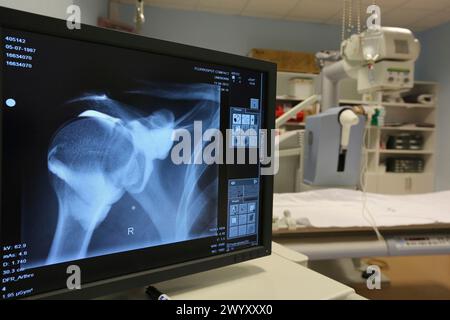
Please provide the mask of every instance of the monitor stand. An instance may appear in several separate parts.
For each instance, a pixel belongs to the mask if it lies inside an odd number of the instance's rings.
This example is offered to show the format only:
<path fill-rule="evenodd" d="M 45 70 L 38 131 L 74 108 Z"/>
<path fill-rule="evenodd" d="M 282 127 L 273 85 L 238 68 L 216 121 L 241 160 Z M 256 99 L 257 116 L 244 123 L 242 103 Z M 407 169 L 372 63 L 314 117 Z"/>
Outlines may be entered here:
<path fill-rule="evenodd" d="M 154 285 L 158 290 L 175 300 L 269 300 L 336 299 L 362 299 L 353 289 L 328 278 L 305 267 L 307 257 L 296 252 L 274 243 L 271 256 L 261 258 L 225 267 L 183 277 L 159 283 Z M 152 300 L 146 293 L 146 288 L 140 288 L 104 297 L 100 299 Z"/>

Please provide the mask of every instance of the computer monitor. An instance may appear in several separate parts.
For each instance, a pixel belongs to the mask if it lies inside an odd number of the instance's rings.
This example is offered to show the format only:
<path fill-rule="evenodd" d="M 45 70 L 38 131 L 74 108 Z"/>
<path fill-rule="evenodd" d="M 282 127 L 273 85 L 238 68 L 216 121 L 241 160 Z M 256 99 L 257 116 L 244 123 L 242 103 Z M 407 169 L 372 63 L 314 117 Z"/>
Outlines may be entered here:
<path fill-rule="evenodd" d="M 210 146 L 229 130 L 230 144 L 223 146 L 223 151 L 260 149 L 262 143 L 271 144 L 259 135 L 241 136 L 242 129 L 270 129 L 274 127 L 274 112 L 276 68 L 274 64 L 234 55 L 83 25 L 80 29 L 68 30 L 66 21 L 0 8 L 1 60 L 0 66 L 1 176 L 1 212 L 0 216 L 1 272 L 0 295 L 1 299 L 34 298 L 88 298 L 147 285 L 169 279 L 268 255 L 271 249 L 272 176 L 261 174 L 262 163 L 259 155 L 256 163 L 236 164 L 217 161 L 218 151 Z M 205 157 L 208 149 L 214 161 L 210 164 Z"/>

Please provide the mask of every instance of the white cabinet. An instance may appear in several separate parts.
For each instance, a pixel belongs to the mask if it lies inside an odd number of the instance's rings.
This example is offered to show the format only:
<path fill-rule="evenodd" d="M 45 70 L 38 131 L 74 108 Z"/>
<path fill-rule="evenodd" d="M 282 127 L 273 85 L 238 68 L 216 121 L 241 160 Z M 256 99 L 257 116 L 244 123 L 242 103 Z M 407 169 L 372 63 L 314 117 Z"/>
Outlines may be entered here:
<path fill-rule="evenodd" d="M 378 175 L 376 174 L 367 173 L 365 177 L 365 183 L 366 191 L 369 192 L 374 193 L 378 193 Z"/>
<path fill-rule="evenodd" d="M 434 192 L 436 144 L 436 128 L 437 100 L 431 104 L 409 103 L 381 103 L 385 109 L 385 127 L 371 127 L 367 129 L 365 145 L 366 149 L 366 190 L 368 192 L 388 194 L 412 194 Z M 386 172 L 386 162 L 392 158 L 420 158 L 424 164 L 424 171 L 420 173 L 396 173 Z M 423 148 L 419 150 L 406 150 L 387 149 L 387 141 L 389 137 L 399 135 L 404 133 L 419 135 L 423 138 Z M 431 94 L 437 97 L 437 84 L 432 82 L 416 82 L 411 92 L 417 94 Z M 427 122 L 428 126 L 420 125 Z"/>
<path fill-rule="evenodd" d="M 422 175 L 418 175 L 411 177 L 410 187 L 411 192 L 411 194 L 424 193 L 430 192 L 434 191 L 434 175 L 432 174 L 420 174 Z"/>
<path fill-rule="evenodd" d="M 367 191 L 384 194 L 402 195 L 432 192 L 434 188 L 434 176 L 431 174 L 407 174 L 385 173 L 386 174 L 371 175 L 370 181 L 374 180 L 377 182 L 371 184 L 367 183 Z"/>

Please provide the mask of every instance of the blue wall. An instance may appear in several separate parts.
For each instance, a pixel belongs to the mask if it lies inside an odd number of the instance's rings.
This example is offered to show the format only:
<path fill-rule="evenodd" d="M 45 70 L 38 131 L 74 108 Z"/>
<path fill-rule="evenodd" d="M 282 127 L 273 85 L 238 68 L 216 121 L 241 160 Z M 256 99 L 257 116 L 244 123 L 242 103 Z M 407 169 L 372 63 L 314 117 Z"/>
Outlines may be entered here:
<path fill-rule="evenodd" d="M 166 9 L 146 6 L 146 22 L 143 27 L 142 34 L 151 37 L 237 54 L 246 56 L 252 48 L 271 48 L 281 50 L 289 50 L 315 52 L 324 49 L 333 49 L 338 48 L 340 41 L 340 27 L 322 24 L 306 23 L 258 18 L 208 13 Z M 121 19 L 129 23 L 133 23 L 134 7 L 130 5 L 123 5 L 121 9 L 122 14 Z"/>
<path fill-rule="evenodd" d="M 434 81 L 439 82 L 439 92 L 438 119 L 437 128 L 438 132 L 437 151 L 437 177 L 436 186 L 438 190 L 450 190 L 450 85 L 450 24 L 446 24 L 424 32 L 419 35 L 422 46 L 422 52 L 417 65 L 417 78 L 421 80 Z"/>

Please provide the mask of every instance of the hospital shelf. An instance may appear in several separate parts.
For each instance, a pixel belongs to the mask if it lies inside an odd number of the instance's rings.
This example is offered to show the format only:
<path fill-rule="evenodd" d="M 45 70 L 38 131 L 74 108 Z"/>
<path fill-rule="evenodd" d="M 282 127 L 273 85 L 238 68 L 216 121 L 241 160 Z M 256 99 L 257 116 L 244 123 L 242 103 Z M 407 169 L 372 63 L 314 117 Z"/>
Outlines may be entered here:
<path fill-rule="evenodd" d="M 429 109 L 431 110 L 437 107 L 433 104 L 408 103 L 398 103 L 382 102 L 381 105 L 385 107 L 401 108 L 410 109 Z M 346 99 L 342 99 L 338 101 L 342 105 L 369 105 L 378 104 L 375 102 L 360 100 Z M 300 102 L 304 101 L 304 98 L 287 95 L 277 95 L 276 98 L 279 101 Z"/>
<path fill-rule="evenodd" d="M 346 99 L 343 99 L 339 100 L 339 102 L 342 106 L 342 104 L 357 105 L 372 105 L 376 103 L 374 102 L 360 100 Z"/>
<path fill-rule="evenodd" d="M 406 125 L 402 126 L 385 126 L 381 127 L 381 130 L 398 131 L 435 131 L 435 128 L 423 127 L 418 127 L 414 125 Z"/>
<path fill-rule="evenodd" d="M 425 155 L 429 154 L 433 154 L 435 152 L 428 150 L 399 150 L 383 149 L 385 150 L 380 150 L 380 154 L 420 154 Z"/>
<path fill-rule="evenodd" d="M 289 121 L 287 122 L 286 122 L 285 126 L 297 127 L 301 127 L 301 128 L 305 127 L 306 123 L 302 122 L 294 122 Z"/>
<path fill-rule="evenodd" d="M 287 95 L 277 95 L 276 98 L 276 100 L 283 101 L 297 102 L 301 102 L 305 99 L 303 98 Z"/>
<path fill-rule="evenodd" d="M 429 104 L 411 103 L 398 103 L 384 102 L 383 101 L 382 106 L 387 107 L 392 107 L 405 108 L 407 109 L 412 108 L 410 109 L 419 108 L 433 109 L 435 108 L 435 104 Z"/>
<path fill-rule="evenodd" d="M 298 97 L 290 95 L 289 87 L 289 83 L 291 79 L 299 78 L 304 79 L 309 79 L 313 80 L 318 76 L 314 74 L 299 73 L 293 72 L 277 72 L 277 88 L 276 99 L 280 101 L 299 102 L 303 101 L 306 97 Z"/>
<path fill-rule="evenodd" d="M 388 125 L 381 127 L 370 127 L 370 141 L 365 142 L 371 147 L 367 153 L 366 162 L 368 170 L 365 175 L 366 179 L 366 190 L 369 192 L 389 194 L 411 194 L 431 192 L 434 191 L 435 169 L 436 134 L 436 127 L 417 127 L 414 123 L 428 123 L 436 125 L 438 101 L 431 104 L 407 103 L 398 103 L 382 102 L 386 112 L 384 122 Z M 382 149 L 380 145 L 384 145 L 388 136 L 404 133 L 413 133 L 422 134 L 424 138 L 424 150 L 400 150 Z M 424 159 L 424 172 L 420 173 L 393 173 L 385 172 L 386 168 L 386 158 L 416 157 Z M 415 82 L 414 88 L 410 92 L 414 94 L 433 94 L 436 98 L 438 95 L 438 84 L 430 82 Z M 389 123 L 405 123 L 404 125 L 398 126 L 389 126 Z M 351 92 L 348 88 L 346 92 Z"/>
<path fill-rule="evenodd" d="M 420 177 L 424 175 L 424 173 L 416 172 L 407 173 L 401 172 L 384 172 L 383 171 L 382 176 L 389 177 Z"/>

